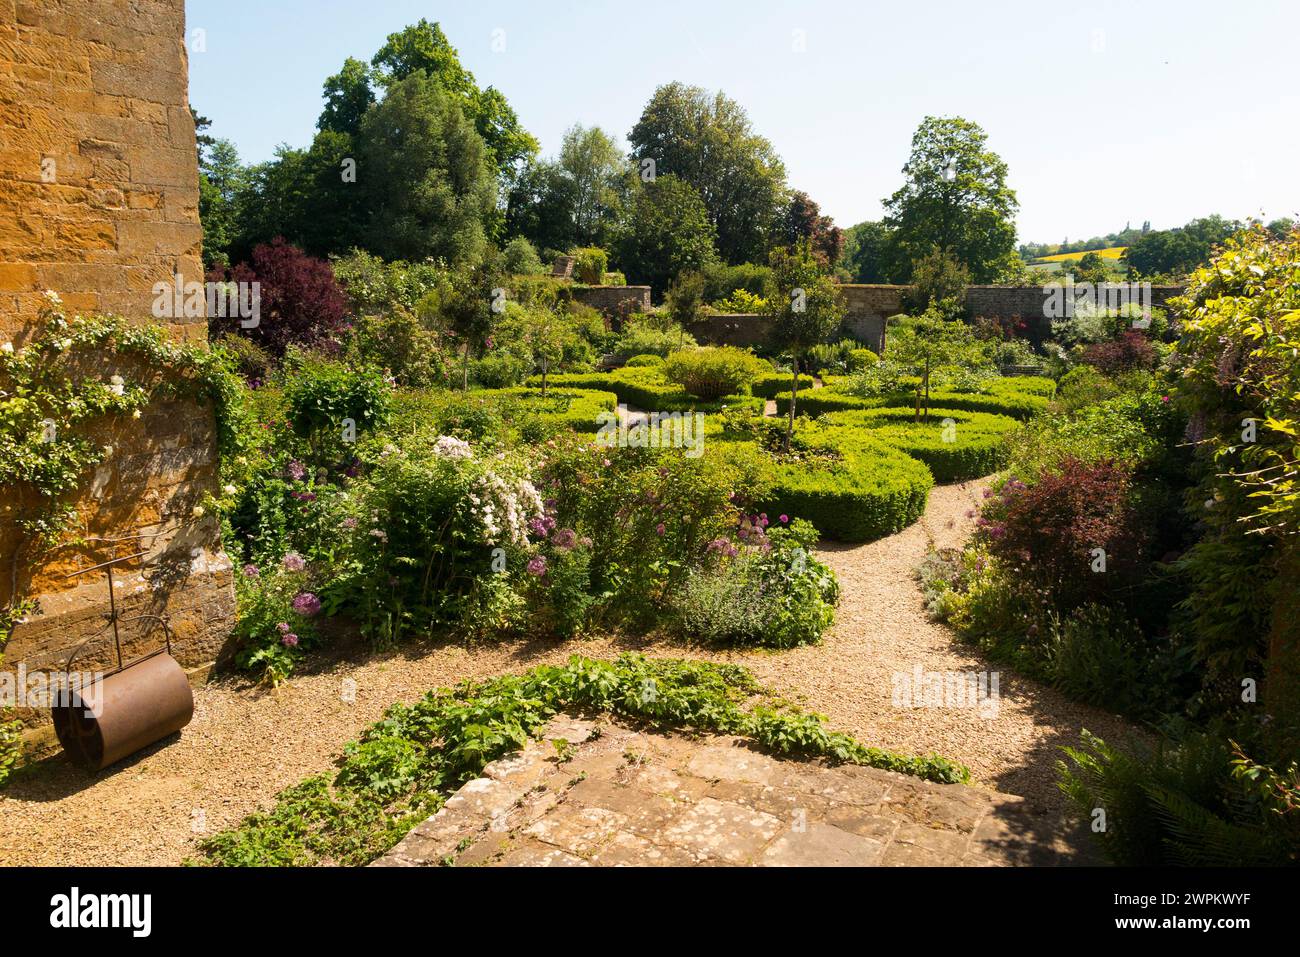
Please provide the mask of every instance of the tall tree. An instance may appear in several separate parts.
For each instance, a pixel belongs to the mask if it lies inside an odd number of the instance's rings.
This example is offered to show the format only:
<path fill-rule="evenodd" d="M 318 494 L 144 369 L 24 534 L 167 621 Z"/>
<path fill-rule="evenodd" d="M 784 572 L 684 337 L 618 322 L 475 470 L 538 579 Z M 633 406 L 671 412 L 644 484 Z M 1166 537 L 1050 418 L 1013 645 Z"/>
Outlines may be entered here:
<path fill-rule="evenodd" d="M 912 138 L 911 153 L 902 171 L 906 181 L 884 204 L 887 214 L 883 222 L 894 232 L 895 261 L 892 268 L 896 281 L 908 281 L 911 263 L 926 255 L 934 245 L 966 267 L 975 283 L 993 282 L 1009 265 L 1015 249 L 1014 216 L 1019 206 L 1015 194 L 1006 184 L 1007 167 L 1004 161 L 987 147 L 987 135 L 979 125 L 960 117 L 930 117 L 925 118 Z"/>
<path fill-rule="evenodd" d="M 618 206 L 617 184 L 625 171 L 625 161 L 615 141 L 598 127 L 585 128 L 576 124 L 565 133 L 560 150 L 559 165 L 572 181 L 574 233 L 579 243 L 586 245 L 600 245 L 607 237 L 610 224 Z"/>
<path fill-rule="evenodd" d="M 846 232 L 841 264 L 850 274 L 856 283 L 873 284 L 889 282 L 889 264 L 892 258 L 890 230 L 881 222 L 865 221 L 849 228 Z"/>
<path fill-rule="evenodd" d="M 844 241 L 843 231 L 836 227 L 831 217 L 822 215 L 818 204 L 802 191 L 794 191 L 778 223 L 778 235 L 781 242 L 792 245 L 807 239 L 813 251 L 828 265 L 833 265 L 840 259 Z"/>
<path fill-rule="evenodd" d="M 769 141 L 754 132 L 744 108 L 720 92 L 712 95 L 702 88 L 675 83 L 658 87 L 629 136 L 633 157 L 639 165 L 653 160 L 656 175 L 672 174 L 698 191 L 717 234 L 718 252 L 730 263 L 761 261 L 769 245 L 774 226 L 787 201 L 784 166 Z"/>
<path fill-rule="evenodd" d="M 638 193 L 622 243 L 620 262 L 631 281 L 648 283 L 659 296 L 677 275 L 686 269 L 698 269 L 715 259 L 715 232 L 704 204 L 697 192 L 688 184 L 673 174 L 657 176 Z"/>
<path fill-rule="evenodd" d="M 419 70 L 390 85 L 384 99 L 367 112 L 361 126 L 359 168 L 369 212 L 366 247 L 386 258 L 418 260 L 433 256 L 453 263 L 474 260 L 481 252 L 486 241 L 485 224 L 496 206 L 496 183 L 490 164 L 490 153 L 454 97 L 427 73 Z"/>
<path fill-rule="evenodd" d="M 472 73 L 461 65 L 459 57 L 438 24 L 423 20 L 391 35 L 372 59 L 378 81 L 387 88 L 421 71 L 427 73 L 439 87 L 455 99 L 488 147 L 492 163 L 503 183 L 512 182 L 521 165 L 537 154 L 538 146 L 536 139 L 524 129 L 503 94 L 493 87 L 479 88 Z"/>
<path fill-rule="evenodd" d="M 324 94 L 325 104 L 317 124 L 319 130 L 329 130 L 354 136 L 359 132 L 361 121 L 366 112 L 376 99 L 371 83 L 371 71 L 365 63 L 349 56 L 339 73 L 329 77 L 324 84 Z"/>
<path fill-rule="evenodd" d="M 203 232 L 203 260 L 205 268 L 229 266 L 229 257 L 238 227 L 238 206 L 247 182 L 246 174 L 233 143 L 226 139 L 211 139 L 210 146 L 204 153 L 200 163 L 199 182 L 199 211 Z"/>
<path fill-rule="evenodd" d="M 525 237 L 540 251 L 564 251 L 578 242 L 575 226 L 576 184 L 557 162 L 542 160 L 526 166 L 512 185 L 508 195 L 505 223 L 507 235 Z"/>

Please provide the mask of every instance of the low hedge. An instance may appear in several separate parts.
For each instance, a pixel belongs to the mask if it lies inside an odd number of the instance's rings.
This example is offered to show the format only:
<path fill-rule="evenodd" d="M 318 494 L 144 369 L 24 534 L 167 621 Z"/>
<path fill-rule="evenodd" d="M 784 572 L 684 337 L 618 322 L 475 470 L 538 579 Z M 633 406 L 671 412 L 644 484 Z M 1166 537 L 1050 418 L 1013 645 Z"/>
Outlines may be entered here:
<path fill-rule="evenodd" d="M 770 373 L 759 376 L 752 386 L 752 394 L 767 399 L 774 399 L 780 392 L 788 392 L 792 376 L 787 373 Z M 805 390 L 812 390 L 815 378 L 811 375 L 799 374 L 799 389 L 801 399 Z"/>
<path fill-rule="evenodd" d="M 552 386 L 548 377 L 548 388 L 544 398 L 540 388 L 519 387 L 489 390 L 479 390 L 475 393 L 486 397 L 499 396 L 519 401 L 526 411 L 537 415 L 543 422 L 564 426 L 579 432 L 596 432 L 600 425 L 596 416 L 603 411 L 612 411 L 616 408 L 618 400 L 614 392 L 599 390 L 563 388 L 559 389 Z"/>
<path fill-rule="evenodd" d="M 1010 416 L 1019 419 L 1027 419 L 1046 410 L 1056 385 L 1052 380 L 1039 377 L 1008 377 L 993 380 L 980 392 L 960 392 L 949 389 L 932 389 L 930 395 L 930 409 L 937 407 Z M 798 396 L 797 411 L 801 414 L 812 416 L 833 412 L 888 407 L 915 407 L 915 391 L 908 391 L 886 396 L 865 398 L 846 393 L 844 380 L 837 380 L 823 388 Z M 786 390 L 775 396 L 779 414 L 788 414 L 791 393 Z"/>
<path fill-rule="evenodd" d="M 704 400 L 691 395 L 677 385 L 664 381 L 658 368 L 639 367 L 624 368 L 608 373 L 574 373 L 549 376 L 548 381 L 551 385 L 566 389 L 594 390 L 613 392 L 617 397 L 617 401 L 646 411 L 690 411 L 715 412 L 724 407 L 748 407 L 761 408 L 762 400 L 753 396 L 727 396 L 717 400 Z M 531 376 L 525 384 L 531 388 L 540 387 L 541 376 Z"/>
<path fill-rule="evenodd" d="M 866 431 L 869 435 L 925 463 L 937 482 L 962 481 L 990 474 L 1007 465 L 1009 452 L 1006 435 L 1020 426 L 1017 420 L 1007 416 L 945 408 L 931 408 L 929 422 L 914 422 L 915 409 L 893 407 L 830 413 L 819 421 L 832 430 Z M 951 433 L 946 433 L 945 420 L 951 420 L 955 427 Z"/>
<path fill-rule="evenodd" d="M 769 515 L 786 514 L 811 521 L 823 537 L 846 542 L 865 542 L 896 532 L 915 522 L 923 514 L 934 479 L 926 464 L 868 435 L 847 430 L 829 430 L 816 441 L 835 449 L 844 457 L 836 462 L 776 463 L 771 489 L 763 506 Z"/>

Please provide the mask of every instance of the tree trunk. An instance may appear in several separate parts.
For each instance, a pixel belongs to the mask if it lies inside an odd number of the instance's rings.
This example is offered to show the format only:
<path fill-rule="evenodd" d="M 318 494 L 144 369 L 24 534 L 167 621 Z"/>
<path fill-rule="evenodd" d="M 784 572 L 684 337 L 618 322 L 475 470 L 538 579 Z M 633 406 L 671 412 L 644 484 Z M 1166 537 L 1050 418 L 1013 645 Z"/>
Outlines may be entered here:
<path fill-rule="evenodd" d="M 464 343 L 463 352 L 463 362 L 462 369 L 463 373 L 462 380 L 462 391 L 468 391 L 468 367 L 470 346 L 468 340 Z"/>
<path fill-rule="evenodd" d="M 790 451 L 792 439 L 798 386 L 799 368 L 797 353 L 792 352 L 792 390 L 785 447 L 786 453 Z"/>

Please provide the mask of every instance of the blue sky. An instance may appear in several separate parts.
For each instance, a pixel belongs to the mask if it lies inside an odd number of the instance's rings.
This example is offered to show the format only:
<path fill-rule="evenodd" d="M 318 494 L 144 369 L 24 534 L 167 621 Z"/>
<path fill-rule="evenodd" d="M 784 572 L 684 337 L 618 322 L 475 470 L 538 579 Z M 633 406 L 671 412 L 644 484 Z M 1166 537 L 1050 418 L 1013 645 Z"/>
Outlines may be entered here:
<path fill-rule="evenodd" d="M 1018 224 L 1021 242 L 1083 238 L 1150 220 L 1158 229 L 1216 212 L 1232 217 L 1300 215 L 1300 86 L 1294 82 L 1295 43 L 1300 34 L 1300 3 L 1295 0 L 1156 0 L 1044 2 L 953 0 L 782 3 L 778 2 L 433 2 L 418 0 L 187 0 L 188 30 L 204 29 L 207 51 L 190 54 L 191 101 L 213 124 L 212 134 L 232 139 L 246 162 L 267 159 L 279 142 L 307 146 L 321 105 L 321 84 L 350 55 L 367 61 L 388 35 L 423 17 L 439 22 L 480 85 L 500 88 L 548 155 L 557 150 L 563 131 L 577 121 L 625 137 L 656 86 L 676 80 L 724 91 L 745 106 L 757 131 L 770 139 L 786 164 L 792 186 L 807 191 L 842 227 L 881 216 L 880 202 L 897 188 L 913 130 L 925 115 L 962 115 L 981 124 L 1008 166 L 1021 206 Z"/>

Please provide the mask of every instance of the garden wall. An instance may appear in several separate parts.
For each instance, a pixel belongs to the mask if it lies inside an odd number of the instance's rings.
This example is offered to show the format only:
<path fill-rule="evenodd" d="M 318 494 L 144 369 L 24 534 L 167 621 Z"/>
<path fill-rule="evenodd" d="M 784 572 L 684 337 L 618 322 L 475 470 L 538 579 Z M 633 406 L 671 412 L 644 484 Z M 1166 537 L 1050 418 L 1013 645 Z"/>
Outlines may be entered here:
<path fill-rule="evenodd" d="M 965 303 L 968 316 L 1008 320 L 1020 318 L 1026 321 L 1024 335 L 1037 346 L 1051 335 L 1051 324 L 1047 314 L 1047 305 L 1051 292 L 1044 292 L 1043 286 L 971 286 L 966 289 Z M 912 287 L 901 285 L 841 284 L 839 288 L 844 298 L 845 310 L 844 330 L 879 354 L 884 345 L 885 327 L 887 319 L 904 311 L 904 299 Z M 710 315 L 694 323 L 689 330 L 700 343 L 721 345 L 760 346 L 766 343 L 771 324 L 760 316 L 744 314 Z M 1151 305 L 1162 309 L 1169 299 L 1182 294 L 1183 287 L 1167 285 L 1151 287 Z"/>
<path fill-rule="evenodd" d="M 574 300 L 599 311 L 608 320 L 616 323 L 632 313 L 651 311 L 651 288 L 647 286 L 603 286 L 576 286 L 571 290 Z"/>
<path fill-rule="evenodd" d="M 31 331 L 46 288 L 59 292 L 69 313 L 112 312 L 131 320 L 151 321 L 152 286 L 178 271 L 188 280 L 202 279 L 195 132 L 189 109 L 184 0 L 0 0 L 0 266 L 0 339 L 20 345 Z M 39 598 L 38 612 L 16 627 L 5 653 L 4 668 L 44 669 L 60 664 L 70 650 L 88 637 L 86 668 L 101 668 L 112 660 L 106 584 L 102 571 L 69 578 L 71 573 L 117 556 L 147 553 L 116 572 L 119 613 L 168 615 L 181 664 L 195 666 L 218 658 L 235 615 L 231 571 L 212 518 L 194 519 L 192 509 L 217 482 L 213 411 L 190 403 L 155 404 L 136 419 L 104 423 L 91 438 L 113 450 L 88 479 L 76 505 L 75 534 L 84 541 L 33 563 L 14 523 L 28 491 L 0 488 L 0 599 L 7 603 L 14 592 Z M 162 633 L 139 621 L 122 629 L 126 655 L 152 647 Z M 170 326 L 179 338 L 206 339 L 206 321 L 178 319 Z"/>

